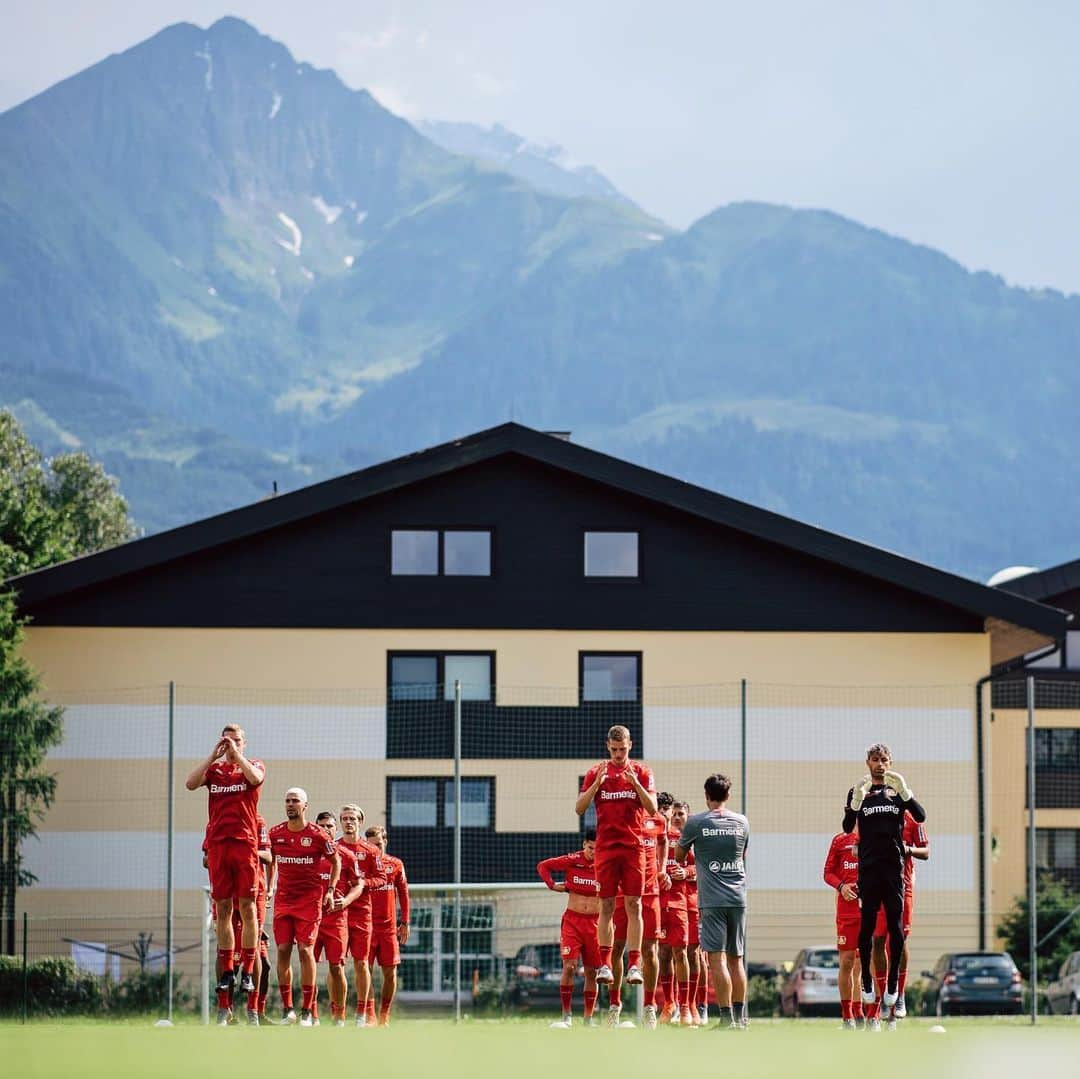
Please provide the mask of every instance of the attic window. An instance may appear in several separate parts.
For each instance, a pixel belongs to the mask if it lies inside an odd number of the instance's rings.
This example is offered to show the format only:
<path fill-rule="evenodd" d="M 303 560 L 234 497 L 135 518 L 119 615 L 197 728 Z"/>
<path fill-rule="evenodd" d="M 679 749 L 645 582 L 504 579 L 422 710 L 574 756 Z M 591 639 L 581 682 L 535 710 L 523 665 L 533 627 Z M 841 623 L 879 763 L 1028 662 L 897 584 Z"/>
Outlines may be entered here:
<path fill-rule="evenodd" d="M 425 530 L 415 529 L 394 529 L 391 534 L 391 574 L 395 576 L 441 576 L 490 577 L 492 573 L 492 534 L 490 530 L 478 529 Z"/>
<path fill-rule="evenodd" d="M 639 533 L 619 531 L 586 531 L 584 539 L 584 573 L 586 577 L 636 579 L 639 575 Z"/>

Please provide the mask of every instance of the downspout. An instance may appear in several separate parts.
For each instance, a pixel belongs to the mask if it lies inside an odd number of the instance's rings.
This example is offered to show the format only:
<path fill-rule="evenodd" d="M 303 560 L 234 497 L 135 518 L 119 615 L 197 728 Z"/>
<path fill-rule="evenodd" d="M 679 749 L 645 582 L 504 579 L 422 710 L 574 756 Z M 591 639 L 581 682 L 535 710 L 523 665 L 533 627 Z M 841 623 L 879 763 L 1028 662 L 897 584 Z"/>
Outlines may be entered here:
<path fill-rule="evenodd" d="M 983 715 L 982 692 L 983 686 L 997 678 L 1027 667 L 1032 663 L 1052 655 L 1061 649 L 1062 641 L 1058 640 L 1043 652 L 1010 661 L 997 670 L 980 678 L 975 685 L 977 789 L 978 875 L 978 900 L 979 906 L 978 923 L 979 951 L 986 951 L 987 883 L 985 775 L 985 750 L 983 732 Z M 1033 797 L 1035 792 L 1029 792 L 1029 797 Z"/>

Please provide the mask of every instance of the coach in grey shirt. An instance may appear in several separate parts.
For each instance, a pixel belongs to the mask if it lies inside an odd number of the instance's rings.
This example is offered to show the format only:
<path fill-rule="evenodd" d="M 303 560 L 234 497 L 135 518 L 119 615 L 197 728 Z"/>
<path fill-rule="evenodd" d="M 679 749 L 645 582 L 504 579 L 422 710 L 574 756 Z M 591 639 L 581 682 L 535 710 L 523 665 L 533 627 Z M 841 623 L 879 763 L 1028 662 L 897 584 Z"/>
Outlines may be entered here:
<path fill-rule="evenodd" d="M 739 1028 L 746 1026 L 746 976 L 744 964 L 746 921 L 746 877 L 745 864 L 749 833 L 747 818 L 726 808 L 732 781 L 717 772 L 706 779 L 704 787 L 707 810 L 688 819 L 675 849 L 675 857 L 680 863 L 685 861 L 690 851 L 694 852 L 699 900 L 701 946 L 707 953 L 719 1008 L 721 1026 Z"/>

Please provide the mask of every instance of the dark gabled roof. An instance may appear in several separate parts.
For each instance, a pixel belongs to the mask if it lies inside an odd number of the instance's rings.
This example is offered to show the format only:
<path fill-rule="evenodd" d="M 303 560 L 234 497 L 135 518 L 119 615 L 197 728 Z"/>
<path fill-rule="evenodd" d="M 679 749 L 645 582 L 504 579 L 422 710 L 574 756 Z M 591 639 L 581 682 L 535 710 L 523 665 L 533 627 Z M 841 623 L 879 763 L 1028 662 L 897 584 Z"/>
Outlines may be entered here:
<path fill-rule="evenodd" d="M 1033 600 L 1042 600 L 1076 590 L 1080 590 L 1080 558 L 1045 570 L 1037 571 L 1001 583 L 997 588 Z"/>
<path fill-rule="evenodd" d="M 505 454 L 517 454 L 764 540 L 847 568 L 984 617 L 998 619 L 1056 639 L 1065 633 L 1066 613 L 934 568 L 898 555 L 753 506 L 515 423 L 507 423 L 460 439 L 145 538 L 14 578 L 8 583 L 20 593 L 20 605 L 29 608 L 62 595 L 269 530 Z"/>

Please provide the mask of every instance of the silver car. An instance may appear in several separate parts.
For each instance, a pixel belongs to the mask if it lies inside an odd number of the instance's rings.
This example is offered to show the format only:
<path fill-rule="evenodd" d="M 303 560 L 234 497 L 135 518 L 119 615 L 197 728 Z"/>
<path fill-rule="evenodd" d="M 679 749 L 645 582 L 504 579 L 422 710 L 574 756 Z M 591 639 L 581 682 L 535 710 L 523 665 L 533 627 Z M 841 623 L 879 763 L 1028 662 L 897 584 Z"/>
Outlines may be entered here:
<path fill-rule="evenodd" d="M 1057 979 L 1048 985 L 1046 992 L 1049 1008 L 1052 1014 L 1069 1014 L 1075 1016 L 1080 1015 L 1080 950 L 1070 954 L 1060 967 Z"/>
<path fill-rule="evenodd" d="M 786 976 L 781 989 L 781 1015 L 797 1017 L 817 1014 L 838 1015 L 840 998 L 838 986 L 839 954 L 836 947 L 824 945 L 805 948 L 799 952 L 792 969 Z"/>

